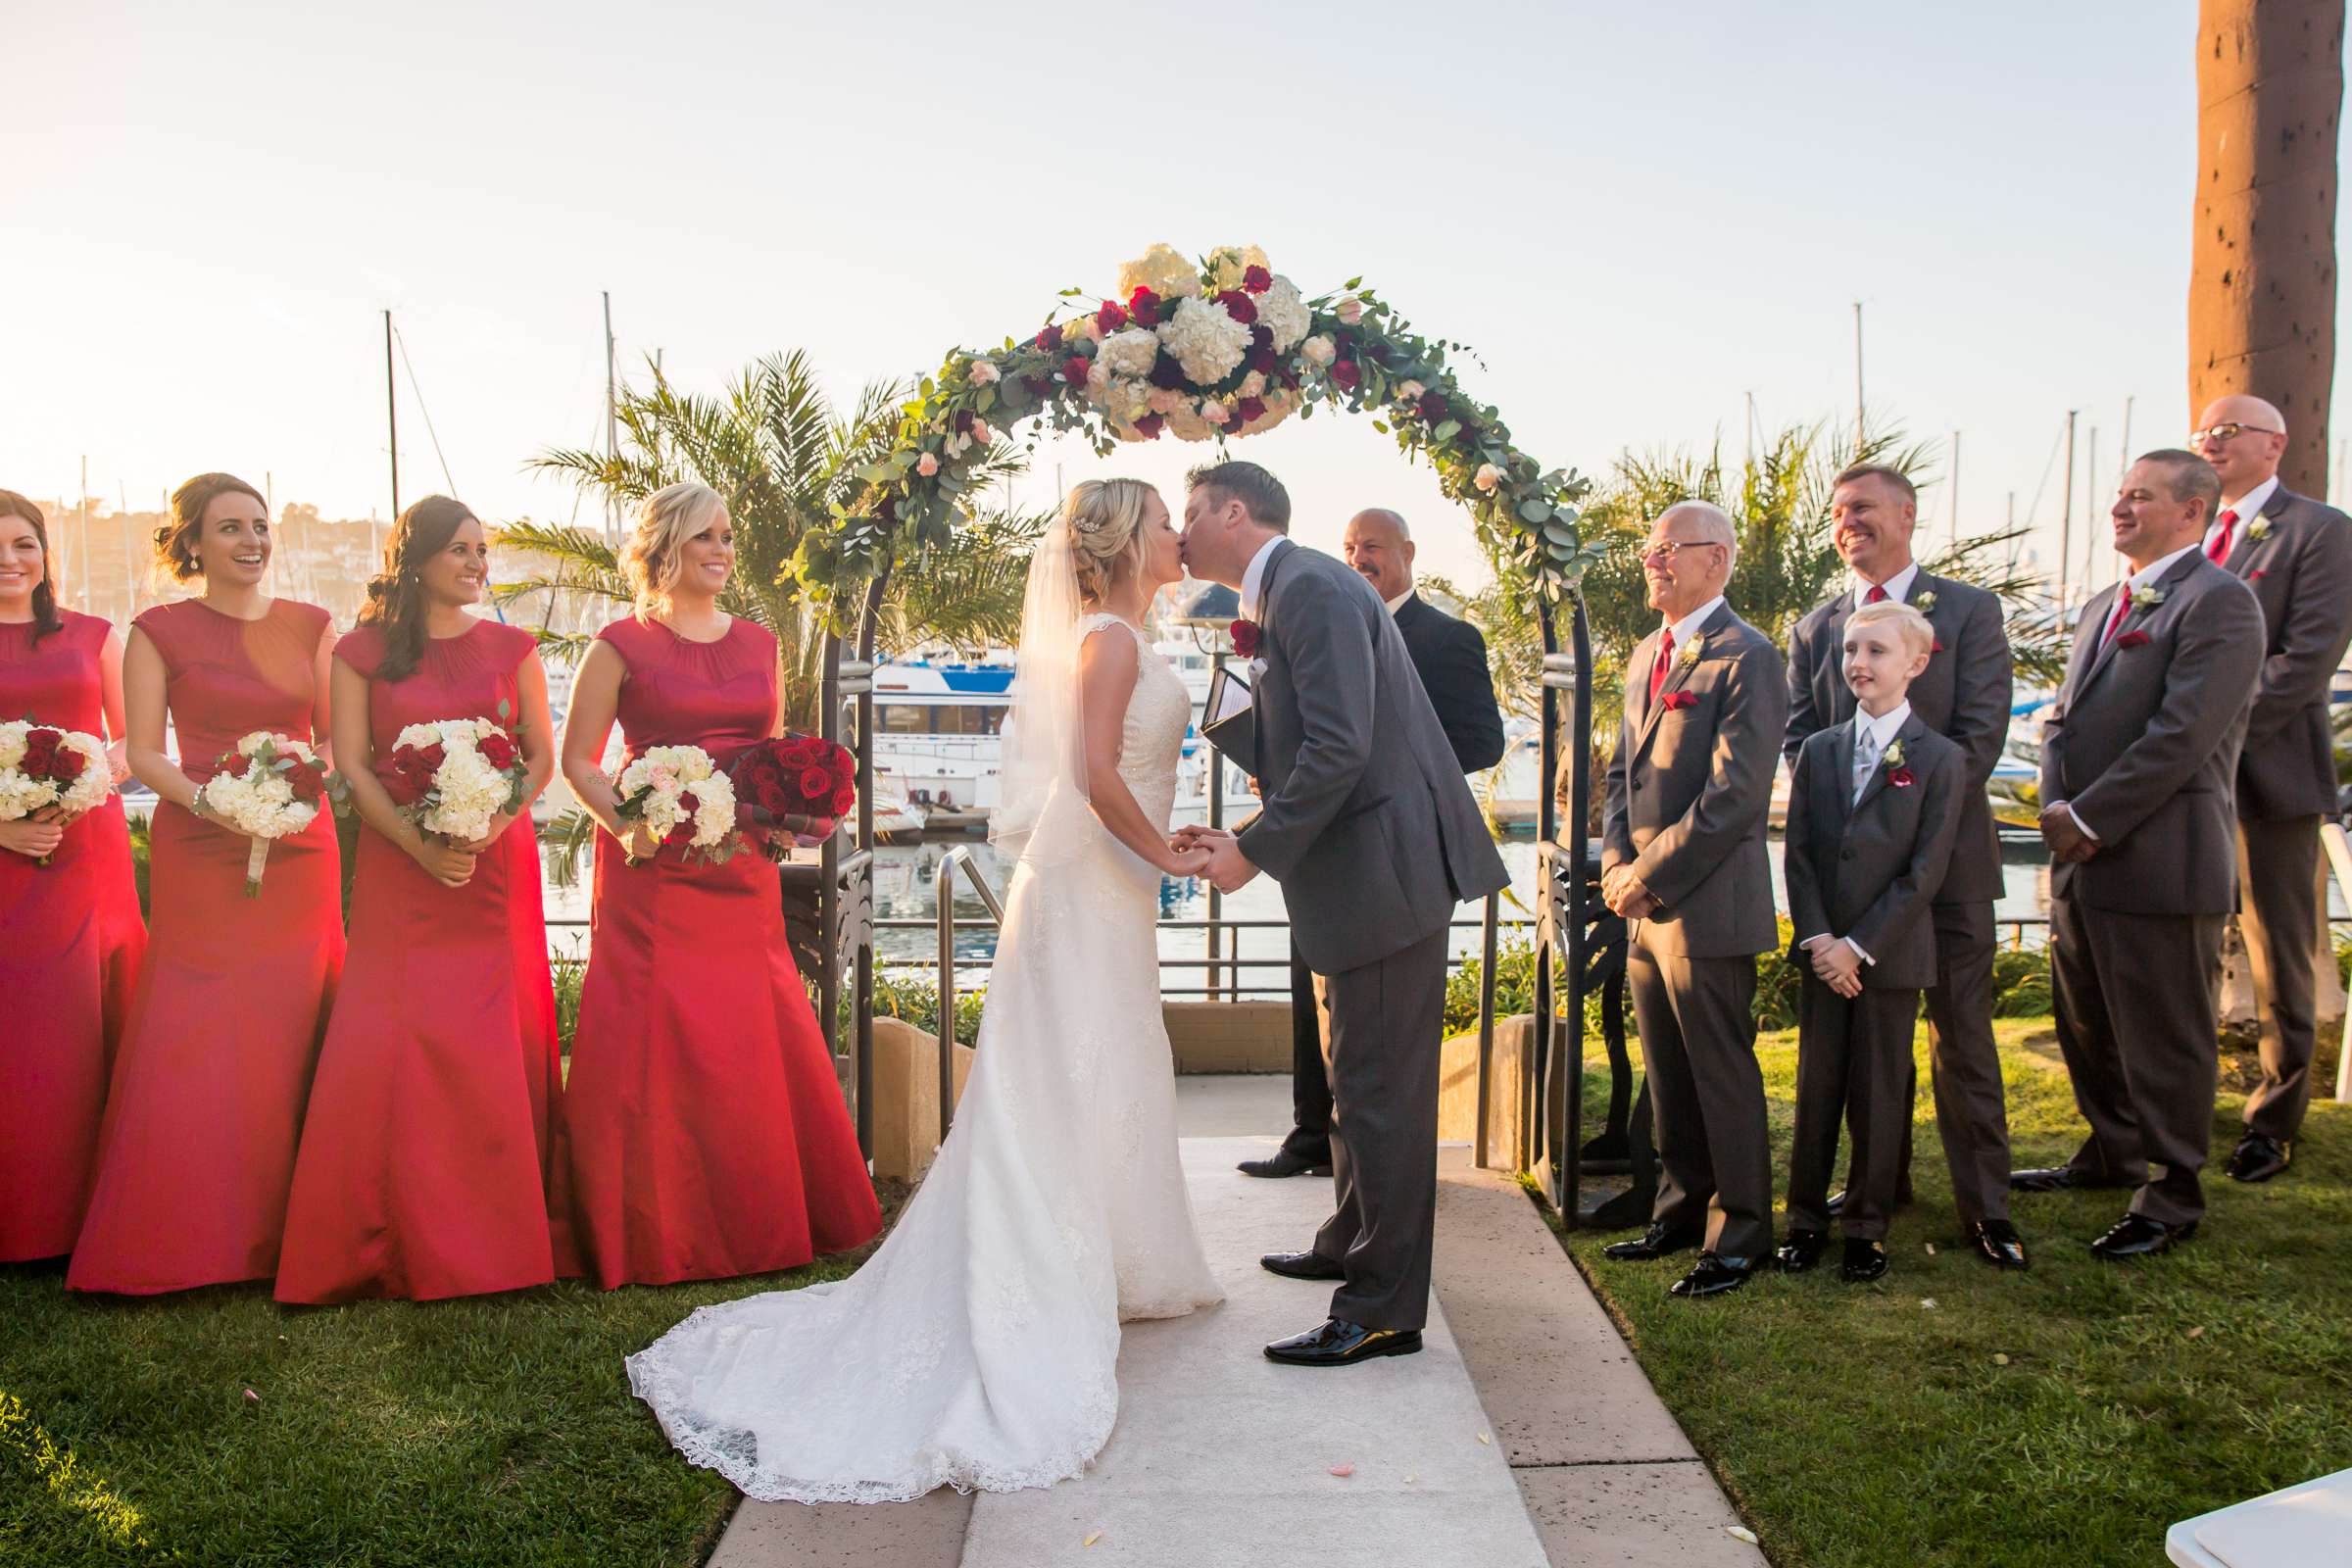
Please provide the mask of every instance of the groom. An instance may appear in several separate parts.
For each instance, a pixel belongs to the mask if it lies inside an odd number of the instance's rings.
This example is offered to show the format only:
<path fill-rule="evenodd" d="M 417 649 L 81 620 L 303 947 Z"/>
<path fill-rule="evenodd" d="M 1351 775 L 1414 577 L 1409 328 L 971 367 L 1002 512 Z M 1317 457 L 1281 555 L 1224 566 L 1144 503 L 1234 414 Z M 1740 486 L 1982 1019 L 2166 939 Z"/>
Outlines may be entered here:
<path fill-rule="evenodd" d="M 1342 1283 L 1323 1326 L 1265 1348 L 1270 1359 L 1301 1365 L 1342 1365 L 1419 1350 L 1431 1283 L 1439 1069 L 1448 924 L 1457 906 L 1502 887 L 1508 878 L 1386 604 L 1363 578 L 1337 560 L 1289 542 L 1290 501 L 1280 481 L 1254 463 L 1228 462 L 1192 471 L 1181 553 L 1192 575 L 1237 589 L 1244 618 L 1257 624 L 1260 670 L 1252 685 L 1256 757 L 1249 760 L 1265 804 L 1237 833 L 1188 825 L 1176 842 L 1211 850 L 1206 876 L 1229 894 L 1264 870 L 1282 886 L 1299 955 L 1327 979 L 1336 1210 L 1306 1252 L 1270 1254 L 1260 1261 L 1273 1273 Z"/>

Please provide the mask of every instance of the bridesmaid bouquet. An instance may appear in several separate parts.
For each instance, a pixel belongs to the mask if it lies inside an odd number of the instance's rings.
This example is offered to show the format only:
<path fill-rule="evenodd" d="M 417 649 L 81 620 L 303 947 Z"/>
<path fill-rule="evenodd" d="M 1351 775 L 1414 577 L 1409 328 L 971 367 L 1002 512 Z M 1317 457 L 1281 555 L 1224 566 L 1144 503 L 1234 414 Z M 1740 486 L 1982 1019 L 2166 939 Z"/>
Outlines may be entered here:
<path fill-rule="evenodd" d="M 760 743 L 747 750 L 734 764 L 731 775 L 739 802 L 765 817 L 764 826 L 774 830 L 767 843 L 768 854 L 780 858 L 794 832 L 812 832 L 847 815 L 856 803 L 856 758 L 846 747 L 814 737 L 789 736 Z"/>
<path fill-rule="evenodd" d="M 687 851 L 698 851 L 710 863 L 721 863 L 742 846 L 736 832 L 736 796 L 732 783 L 702 748 L 691 746 L 659 746 L 650 748 L 624 767 L 615 786 L 619 801 L 616 813 L 624 824 L 642 824 L 659 843 L 666 845 L 683 838 Z"/>
<path fill-rule="evenodd" d="M 52 808 L 69 820 L 101 804 L 112 790 L 111 776 L 103 742 L 85 733 L 42 725 L 30 718 L 0 723 L 0 820 L 16 820 Z M 48 865 L 50 857 L 43 857 L 38 863 Z"/>
<path fill-rule="evenodd" d="M 487 719 L 463 718 L 408 725 L 399 732 L 391 753 L 376 763 L 375 774 L 404 817 L 424 831 L 462 845 L 483 839 L 496 816 L 519 808 L 527 788 L 528 772 L 515 739 L 497 723 Z"/>
<path fill-rule="evenodd" d="M 198 814 L 252 839 L 244 892 L 248 898 L 259 898 L 270 841 L 306 830 L 321 810 L 327 792 L 326 768 L 310 746 L 281 734 L 258 730 L 241 738 L 235 750 L 219 758 L 214 774 L 197 794 Z"/>

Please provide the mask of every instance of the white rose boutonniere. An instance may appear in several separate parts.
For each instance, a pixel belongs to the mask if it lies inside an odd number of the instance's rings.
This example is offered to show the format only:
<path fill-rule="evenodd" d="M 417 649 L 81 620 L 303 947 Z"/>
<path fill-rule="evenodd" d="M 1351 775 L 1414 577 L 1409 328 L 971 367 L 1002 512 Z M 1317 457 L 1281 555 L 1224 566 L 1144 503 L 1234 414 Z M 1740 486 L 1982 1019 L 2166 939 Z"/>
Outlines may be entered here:
<path fill-rule="evenodd" d="M 1696 639 L 1683 648 L 1678 657 L 1678 662 L 1685 667 L 1694 666 L 1700 658 L 1701 641 Z"/>
<path fill-rule="evenodd" d="M 2168 596 L 2165 590 L 2149 585 L 2129 587 L 2126 592 L 2127 603 L 2132 612 L 2143 612 L 2151 611 L 2165 602 Z"/>
<path fill-rule="evenodd" d="M 2260 543 L 2270 538 L 2275 530 L 2267 514 L 2258 514 L 2248 526 L 2248 537 L 2251 542 Z"/>
<path fill-rule="evenodd" d="M 1919 594 L 1910 601 L 1912 607 L 1924 612 L 1932 611 L 1936 602 L 1936 595 L 1931 590 Z"/>

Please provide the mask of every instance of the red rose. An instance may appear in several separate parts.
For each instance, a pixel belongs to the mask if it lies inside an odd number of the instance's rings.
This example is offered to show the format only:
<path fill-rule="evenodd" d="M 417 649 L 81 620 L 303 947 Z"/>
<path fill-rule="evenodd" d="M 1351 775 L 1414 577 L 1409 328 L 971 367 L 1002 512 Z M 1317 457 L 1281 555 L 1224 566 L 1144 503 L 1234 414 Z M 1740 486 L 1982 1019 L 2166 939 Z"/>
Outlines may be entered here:
<path fill-rule="evenodd" d="M 1447 402 L 1441 394 L 1430 392 L 1421 397 L 1418 410 L 1420 416 L 1427 422 L 1434 425 L 1442 422 L 1448 416 L 1449 409 Z"/>
<path fill-rule="evenodd" d="M 1023 385 L 1032 397 L 1041 400 L 1045 399 L 1052 391 L 1052 383 L 1049 377 L 1035 374 L 1024 374 L 1021 379 Z"/>
<path fill-rule="evenodd" d="M 1269 270 L 1261 266 L 1252 265 L 1247 268 L 1244 274 L 1244 287 L 1250 294 L 1262 294 L 1269 291 L 1273 280 Z"/>
<path fill-rule="evenodd" d="M 1242 422 L 1246 424 L 1263 416 L 1266 411 L 1262 399 L 1254 397 L 1241 399 L 1236 407 L 1236 413 Z"/>
<path fill-rule="evenodd" d="M 798 782 L 803 798 L 812 801 L 825 797 L 836 787 L 836 781 L 830 771 L 820 766 L 809 766 L 801 771 Z"/>
<path fill-rule="evenodd" d="M 1115 332 L 1125 327 L 1128 320 L 1128 312 L 1115 301 L 1102 301 L 1098 315 L 1098 324 L 1103 333 Z"/>
<path fill-rule="evenodd" d="M 1328 373 L 1332 382 L 1346 392 L 1353 393 L 1359 387 L 1361 378 L 1360 368 L 1354 360 L 1340 360 L 1333 364 Z"/>
<path fill-rule="evenodd" d="M 294 799 L 302 803 L 316 803 L 324 793 L 324 775 L 320 769 L 307 765 L 297 765 L 286 777 Z"/>
<path fill-rule="evenodd" d="M 419 776 L 415 767 L 416 754 L 413 747 L 404 746 L 397 749 L 375 768 L 377 778 L 396 806 L 407 807 L 420 799 L 429 783 L 429 778 Z"/>
<path fill-rule="evenodd" d="M 1165 422 L 1164 416 L 1155 414 L 1143 416 L 1134 421 L 1135 430 L 1146 439 L 1157 439 L 1161 433 Z"/>
<path fill-rule="evenodd" d="M 1695 707 L 1698 701 L 1697 694 L 1688 691 L 1679 690 L 1666 693 L 1660 699 L 1662 709 L 1669 711 L 1685 710 Z"/>
<path fill-rule="evenodd" d="M 1062 328 L 1055 324 L 1049 324 L 1038 333 L 1034 341 L 1036 348 L 1043 352 L 1052 353 L 1061 346 L 1063 338 Z"/>
<path fill-rule="evenodd" d="M 2145 632 L 2137 629 L 2123 631 L 2116 639 L 2117 646 L 2122 649 L 2135 648 L 2147 645 L 2150 640 Z"/>
<path fill-rule="evenodd" d="M 516 748 L 513 740 L 502 732 L 492 732 L 482 737 L 477 744 L 481 756 L 493 768 L 503 771 L 513 766 L 516 757 Z"/>
<path fill-rule="evenodd" d="M 419 762 L 428 773 L 435 773 L 447 759 L 444 747 L 439 742 L 434 742 L 416 753 Z"/>
<path fill-rule="evenodd" d="M 1234 320 L 1246 324 L 1254 323 L 1257 317 L 1254 301 L 1246 293 L 1240 290 L 1226 290 L 1214 296 L 1214 302 L 1223 308 Z"/>
<path fill-rule="evenodd" d="M 969 433 L 976 419 L 976 416 L 972 410 L 960 410 L 956 412 L 953 421 L 953 427 L 959 434 Z"/>
<path fill-rule="evenodd" d="M 846 816 L 856 805 L 856 792 L 853 784 L 843 783 L 834 793 L 831 804 L 834 816 L 838 818 Z"/>
<path fill-rule="evenodd" d="M 71 748 L 61 747 L 50 756 L 47 765 L 47 777 L 56 783 L 70 785 L 78 779 L 86 769 L 89 760 L 81 752 Z"/>
<path fill-rule="evenodd" d="M 779 776 L 771 774 L 757 779 L 753 791 L 756 804 L 771 813 L 779 813 L 791 809 L 792 797 Z"/>
<path fill-rule="evenodd" d="M 1087 382 L 1090 368 L 1089 359 L 1081 355 L 1073 355 L 1064 362 L 1061 372 L 1065 381 L 1073 387 L 1082 386 Z"/>
<path fill-rule="evenodd" d="M 1260 642 L 1260 628 L 1256 623 L 1248 619 L 1235 619 L 1228 626 L 1229 635 L 1237 653 L 1244 658 L 1254 658 Z"/>
<path fill-rule="evenodd" d="M 1159 324 L 1161 301 L 1159 296 L 1147 287 L 1139 286 L 1132 293 L 1128 302 L 1128 310 L 1138 325 L 1149 327 Z"/>
<path fill-rule="evenodd" d="M 1180 362 L 1167 354 L 1161 354 L 1155 359 L 1147 378 L 1152 386 L 1167 390 L 1184 390 L 1189 384 Z"/>
<path fill-rule="evenodd" d="M 1890 769 L 1887 776 L 1890 786 L 1897 788 L 1911 787 L 1915 781 L 1915 775 L 1907 766 Z"/>
<path fill-rule="evenodd" d="M 1269 376 L 1274 374 L 1278 367 L 1277 357 L 1269 344 L 1252 348 L 1246 355 L 1245 362 L 1248 368 Z"/>

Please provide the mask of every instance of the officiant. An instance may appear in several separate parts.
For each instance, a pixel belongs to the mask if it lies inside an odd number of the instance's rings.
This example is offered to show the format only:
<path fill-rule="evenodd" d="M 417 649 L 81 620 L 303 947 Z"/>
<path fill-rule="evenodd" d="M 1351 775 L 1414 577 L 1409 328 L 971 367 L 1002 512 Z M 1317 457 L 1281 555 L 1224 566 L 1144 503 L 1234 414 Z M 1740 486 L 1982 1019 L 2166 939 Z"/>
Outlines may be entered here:
<path fill-rule="evenodd" d="M 1436 609 L 1416 593 L 1413 566 L 1416 550 L 1404 518 L 1395 511 L 1375 507 L 1359 513 L 1347 524 L 1342 553 L 1347 564 L 1366 578 L 1387 603 L 1415 669 L 1464 774 L 1492 768 L 1503 756 L 1504 736 L 1483 636 L 1475 626 Z M 1291 953 L 1294 1051 L 1294 1128 L 1273 1156 L 1240 1163 L 1243 1173 L 1267 1178 L 1330 1174 L 1332 1099 L 1325 1058 L 1328 1023 L 1322 981 L 1303 964 L 1294 938 Z"/>

